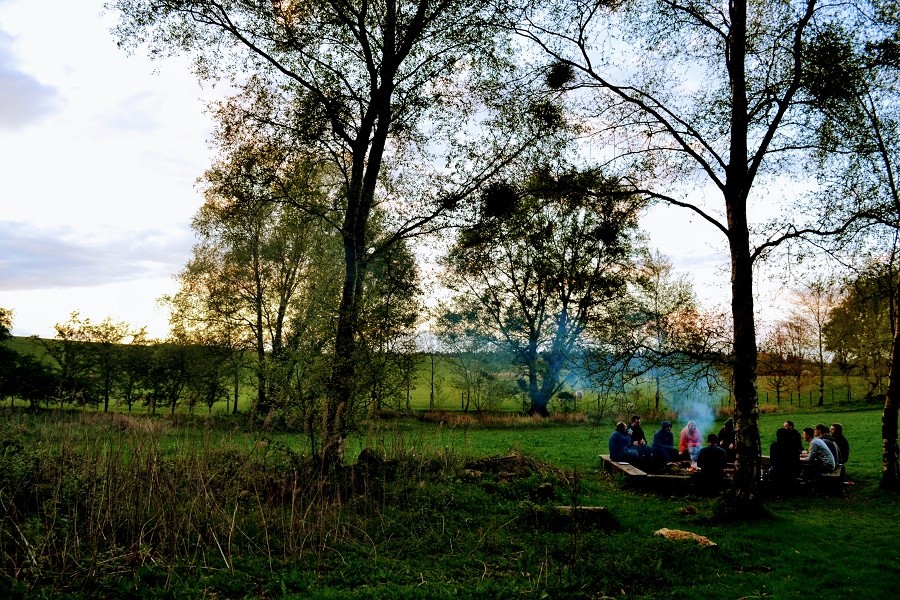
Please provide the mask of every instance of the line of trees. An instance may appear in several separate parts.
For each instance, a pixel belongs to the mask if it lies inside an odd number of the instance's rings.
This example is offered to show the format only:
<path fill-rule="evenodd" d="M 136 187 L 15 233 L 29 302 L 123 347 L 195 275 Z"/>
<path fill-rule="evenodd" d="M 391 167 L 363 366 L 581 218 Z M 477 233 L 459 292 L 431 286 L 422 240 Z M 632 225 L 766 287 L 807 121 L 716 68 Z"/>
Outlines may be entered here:
<path fill-rule="evenodd" d="M 55 325 L 57 333 L 55 339 L 34 339 L 29 352 L 18 352 L 5 345 L 0 345 L 4 366 L 0 376 L 0 396 L 25 400 L 35 409 L 43 405 L 91 407 L 109 412 L 111 399 L 115 400 L 114 408 L 124 405 L 129 412 L 138 404 L 148 407 L 154 415 L 159 408 L 173 412 L 182 405 L 192 412 L 198 406 L 205 406 L 209 411 L 217 402 L 230 401 L 229 390 L 235 390 L 233 410 L 237 411 L 237 391 L 246 365 L 236 360 L 230 349 L 214 345 L 173 341 L 148 340 L 144 329 L 134 329 L 126 323 L 108 319 L 95 323 L 74 311 L 67 322 Z M 9 326 L 11 324 L 11 311 L 6 311 Z M 8 326 L 3 329 L 8 339 Z"/>
<path fill-rule="evenodd" d="M 839 283 L 818 279 L 794 291 L 793 307 L 787 317 L 774 323 L 762 342 L 760 358 L 760 374 L 774 392 L 778 403 L 789 392 L 799 394 L 802 389 L 812 386 L 817 388 L 815 403 L 821 407 L 825 401 L 825 375 L 842 376 L 849 390 L 851 377 L 863 380 L 868 388 L 862 393 L 866 399 L 883 398 L 890 367 L 892 335 L 891 327 L 895 275 L 889 265 L 881 262 L 871 262 L 860 272 Z"/>

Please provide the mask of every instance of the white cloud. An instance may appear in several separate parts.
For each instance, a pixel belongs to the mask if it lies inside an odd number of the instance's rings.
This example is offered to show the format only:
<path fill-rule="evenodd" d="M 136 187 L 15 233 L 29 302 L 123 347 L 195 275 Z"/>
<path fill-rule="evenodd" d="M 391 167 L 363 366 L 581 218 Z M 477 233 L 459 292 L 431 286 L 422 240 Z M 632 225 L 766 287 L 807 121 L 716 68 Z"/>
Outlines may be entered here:
<path fill-rule="evenodd" d="M 95 238 L 70 227 L 41 228 L 25 222 L 0 221 L 0 290 L 24 290 L 81 287 L 148 278 L 166 277 L 179 271 L 190 255 L 191 239 L 187 231 L 113 231 Z"/>
<path fill-rule="evenodd" d="M 60 100 L 57 89 L 41 82 L 35 77 L 19 68 L 13 50 L 13 38 L 0 29 L 0 131 L 16 131 L 40 120 L 59 109 Z"/>
<path fill-rule="evenodd" d="M 155 304 L 160 295 L 173 291 L 173 277 L 189 257 L 193 237 L 188 224 L 203 200 L 194 185 L 212 158 L 207 142 L 212 124 L 203 111 L 203 98 L 212 98 L 216 91 L 199 87 L 186 65 L 174 59 L 156 65 L 139 53 L 131 57 L 117 47 L 110 31 L 113 15 L 101 15 L 104 0 L 81 0 L 53 4 L 53 18 L 47 18 L 47 5 L 26 0 L 0 0 L 0 205 L 0 306 L 14 310 L 14 332 L 18 335 L 53 335 L 52 324 L 66 320 L 73 309 L 98 321 L 108 316 L 138 325 L 148 324 L 156 335 L 165 335 L 166 315 Z"/>

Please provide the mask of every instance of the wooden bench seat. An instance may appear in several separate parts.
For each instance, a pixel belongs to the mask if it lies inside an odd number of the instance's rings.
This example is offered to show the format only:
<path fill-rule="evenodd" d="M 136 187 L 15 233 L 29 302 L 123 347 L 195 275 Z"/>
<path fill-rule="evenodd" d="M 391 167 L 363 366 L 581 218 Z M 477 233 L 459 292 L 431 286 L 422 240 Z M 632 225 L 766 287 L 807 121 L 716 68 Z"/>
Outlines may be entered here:
<path fill-rule="evenodd" d="M 610 472 L 615 472 L 624 474 L 630 477 L 646 477 L 648 474 L 634 465 L 626 462 L 612 461 L 609 454 L 602 454 L 600 457 L 605 469 Z"/>

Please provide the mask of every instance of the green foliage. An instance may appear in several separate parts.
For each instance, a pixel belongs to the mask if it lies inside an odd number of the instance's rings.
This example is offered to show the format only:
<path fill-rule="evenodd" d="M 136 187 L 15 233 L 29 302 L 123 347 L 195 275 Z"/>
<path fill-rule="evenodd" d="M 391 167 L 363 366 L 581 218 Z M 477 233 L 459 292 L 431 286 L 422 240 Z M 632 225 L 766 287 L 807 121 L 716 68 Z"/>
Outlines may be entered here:
<path fill-rule="evenodd" d="M 888 374 L 892 337 L 892 312 L 896 303 L 896 275 L 891 265 L 876 262 L 869 265 L 866 270 L 848 283 L 840 301 L 832 310 L 824 329 L 826 348 L 834 353 L 834 362 L 843 373 L 858 374 L 869 382 L 868 397 L 880 392 L 883 380 Z"/>

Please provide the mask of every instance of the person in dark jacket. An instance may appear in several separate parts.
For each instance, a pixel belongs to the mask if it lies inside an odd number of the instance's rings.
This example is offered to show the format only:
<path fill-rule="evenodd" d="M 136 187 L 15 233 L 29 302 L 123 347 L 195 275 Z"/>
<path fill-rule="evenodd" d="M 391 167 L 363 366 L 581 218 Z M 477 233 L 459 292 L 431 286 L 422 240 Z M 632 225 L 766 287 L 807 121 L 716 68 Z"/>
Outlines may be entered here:
<path fill-rule="evenodd" d="M 627 433 L 631 436 L 633 445 L 646 445 L 647 441 L 643 430 L 641 426 L 641 418 L 638 414 L 631 417 L 631 421 L 627 429 Z"/>
<path fill-rule="evenodd" d="M 789 431 L 788 444 L 797 451 L 798 455 L 806 449 L 803 442 L 803 439 L 800 432 L 795 427 L 793 421 L 788 420 L 783 423 L 783 428 Z"/>
<path fill-rule="evenodd" d="M 611 460 L 619 462 L 638 463 L 638 452 L 633 448 L 631 438 L 627 433 L 627 427 L 625 423 L 620 420 L 617 425 L 609 440 L 608 445 Z"/>
<path fill-rule="evenodd" d="M 843 433 L 843 427 L 841 423 L 831 423 L 830 432 L 832 437 L 840 452 L 843 463 L 845 464 L 849 461 L 850 451 L 849 442 Z"/>
<path fill-rule="evenodd" d="M 734 462 L 736 457 L 735 434 L 733 418 L 729 418 L 725 422 L 718 435 L 718 444 L 725 450 L 729 462 Z"/>
<path fill-rule="evenodd" d="M 654 435 L 651 450 L 655 459 L 663 464 L 674 461 L 677 456 L 677 452 L 674 447 L 674 436 L 672 432 L 672 424 L 668 421 L 662 421 L 660 429 Z"/>
<path fill-rule="evenodd" d="M 649 450 L 649 456 L 644 460 L 648 469 L 654 472 L 660 472 L 664 471 L 668 463 L 677 460 L 677 452 L 674 447 L 674 436 L 672 432 L 672 424 L 668 421 L 663 421 L 660 428 L 653 436 L 652 444 L 647 447 Z"/>
<path fill-rule="evenodd" d="M 801 471 L 800 454 L 794 447 L 789 430 L 783 427 L 776 430 L 776 441 L 770 445 L 770 465 L 767 472 L 767 478 L 772 484 L 774 491 L 778 493 L 789 493 L 795 491 L 797 487 L 797 481 Z"/>
<path fill-rule="evenodd" d="M 646 437 L 641 425 L 641 417 L 638 415 L 632 415 L 630 424 L 627 428 L 627 432 L 631 438 L 633 448 L 638 453 L 639 459 L 644 460 L 649 459 L 651 454 L 651 448 L 647 444 Z"/>
<path fill-rule="evenodd" d="M 718 436 L 710 433 L 707 437 L 707 445 L 698 452 L 697 459 L 697 466 L 699 470 L 692 478 L 699 494 L 717 494 L 723 489 L 725 481 L 725 469 L 727 465 L 727 456 L 725 451 L 719 444 Z"/>

